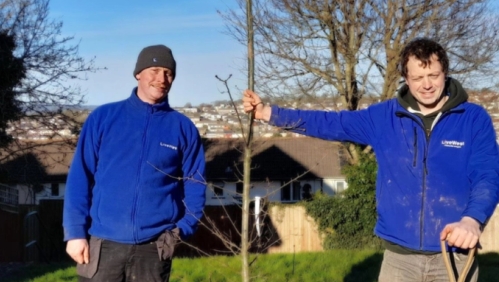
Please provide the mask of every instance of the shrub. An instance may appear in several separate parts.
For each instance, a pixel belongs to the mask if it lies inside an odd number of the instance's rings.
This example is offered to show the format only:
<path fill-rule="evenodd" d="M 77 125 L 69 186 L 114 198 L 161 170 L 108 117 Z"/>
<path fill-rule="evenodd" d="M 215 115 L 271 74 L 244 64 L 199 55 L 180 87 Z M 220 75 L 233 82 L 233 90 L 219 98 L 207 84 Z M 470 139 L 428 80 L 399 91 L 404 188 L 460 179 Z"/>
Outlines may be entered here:
<path fill-rule="evenodd" d="M 354 165 L 346 165 L 342 171 L 345 176 L 349 187 L 343 192 L 331 197 L 322 195 L 314 195 L 314 199 L 305 203 L 304 204 L 308 214 L 315 219 L 319 226 L 319 230 L 326 235 L 323 245 L 324 249 L 359 249 L 366 248 L 379 250 L 381 247 L 381 242 L 374 234 L 373 230 L 375 225 L 376 218 L 375 182 L 376 180 L 377 164 L 373 154 L 369 153 L 358 152 L 360 157 L 358 164 Z"/>

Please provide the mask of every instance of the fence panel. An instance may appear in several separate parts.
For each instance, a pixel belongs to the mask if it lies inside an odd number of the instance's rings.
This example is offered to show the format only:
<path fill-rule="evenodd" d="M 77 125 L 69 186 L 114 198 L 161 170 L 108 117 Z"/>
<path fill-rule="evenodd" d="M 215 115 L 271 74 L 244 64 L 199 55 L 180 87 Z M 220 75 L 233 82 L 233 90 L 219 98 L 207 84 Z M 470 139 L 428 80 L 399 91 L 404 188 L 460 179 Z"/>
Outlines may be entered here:
<path fill-rule="evenodd" d="M 22 228 L 18 213 L 8 212 L 0 209 L 0 225 L 2 230 L 0 233 L 0 262 L 22 262 L 22 252 L 19 251 L 22 250 L 22 236 L 20 236 Z"/>
<path fill-rule="evenodd" d="M 261 253 L 282 253 L 305 252 L 322 251 L 322 241 L 317 226 L 312 218 L 306 215 L 305 208 L 298 206 L 275 206 L 270 208 L 265 218 L 262 218 L 261 237 L 257 237 L 257 232 L 255 226 L 255 219 L 252 215 L 249 220 L 250 228 L 250 237 L 253 241 L 250 251 Z M 241 209 L 237 206 L 226 206 L 226 208 L 214 206 L 207 206 L 205 212 L 205 216 L 199 229 L 187 242 L 191 247 L 181 244 L 174 254 L 179 257 L 186 256 L 198 256 L 208 254 L 221 254 L 232 255 L 231 251 L 222 242 L 222 240 L 213 234 L 213 224 L 237 246 L 240 246 L 241 214 Z M 249 214 L 254 214 L 252 208 Z"/>
<path fill-rule="evenodd" d="M 62 216 L 63 212 L 63 200 L 59 199 L 47 199 L 43 200 L 40 200 L 39 211 L 39 217 L 40 231 L 39 242 L 41 249 L 42 259 L 49 261 L 55 261 L 68 260 L 69 256 L 66 255 L 65 248 L 65 244 L 63 240 Z"/>
<path fill-rule="evenodd" d="M 291 206 L 287 207 L 275 206 L 270 209 L 270 218 L 275 229 L 279 236 L 281 243 L 270 247 L 268 253 L 286 253 L 313 252 L 322 251 L 322 240 L 317 225 L 313 219 L 307 215 L 304 207 L 298 206 Z"/>
<path fill-rule="evenodd" d="M 49 261 L 68 260 L 69 258 L 65 253 L 65 245 L 63 241 L 62 218 L 62 200 L 42 200 L 39 207 L 33 206 L 19 206 L 19 213 L 14 213 L 0 210 L 0 225 L 3 229 L 0 233 L 0 262 L 33 261 Z M 253 215 L 250 219 L 251 236 L 254 240 L 250 251 L 262 253 L 285 253 L 322 251 L 322 239 L 318 231 L 317 226 L 312 218 L 306 215 L 304 208 L 299 206 L 274 206 L 269 209 L 267 218 L 263 219 L 262 234 L 261 238 L 256 236 L 255 221 Z M 193 257 L 218 254 L 232 255 L 231 250 L 213 232 L 213 223 L 235 246 L 240 246 L 241 210 L 239 206 L 224 206 L 226 207 L 206 206 L 205 214 L 197 232 L 185 244 L 181 244 L 175 252 L 175 257 Z M 483 233 L 480 241 L 482 246 L 481 252 L 499 252 L 499 206 L 489 222 Z M 38 216 L 31 216 L 24 220 L 25 216 L 31 212 L 38 212 Z M 36 241 L 27 247 L 24 245 Z"/>
<path fill-rule="evenodd" d="M 494 252 L 499 253 L 499 205 L 495 210 L 494 214 L 493 214 L 484 230 L 484 231 L 480 239 L 480 243 L 482 247 L 479 252 L 483 253 L 490 252 Z"/>
<path fill-rule="evenodd" d="M 25 243 L 26 245 L 24 219 L 25 215 L 32 211 L 36 210 L 37 207 L 32 205 L 20 205 L 14 208 L 9 208 L 8 211 L 0 209 L 0 224 L 1 228 L 0 235 L 0 262 L 13 262 L 34 261 L 30 259 L 34 257 L 36 252 L 25 252 Z M 31 228 L 32 232 L 36 237 L 36 228 Z"/>

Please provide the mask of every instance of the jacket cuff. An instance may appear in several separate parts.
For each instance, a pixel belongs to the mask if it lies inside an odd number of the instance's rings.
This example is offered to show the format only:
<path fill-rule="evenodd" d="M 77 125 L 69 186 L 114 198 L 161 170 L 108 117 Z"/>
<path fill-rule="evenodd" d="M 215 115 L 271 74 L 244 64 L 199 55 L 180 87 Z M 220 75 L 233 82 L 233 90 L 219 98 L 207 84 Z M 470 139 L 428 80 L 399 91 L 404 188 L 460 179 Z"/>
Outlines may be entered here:
<path fill-rule="evenodd" d="M 74 239 L 86 239 L 88 235 L 86 228 L 83 226 L 72 226 L 70 227 L 64 227 L 64 241 L 66 241 Z"/>
<path fill-rule="evenodd" d="M 176 224 L 180 232 L 179 233 L 180 238 L 183 240 L 185 240 L 191 236 L 194 232 L 193 228 L 192 228 L 184 222 L 180 221 Z"/>

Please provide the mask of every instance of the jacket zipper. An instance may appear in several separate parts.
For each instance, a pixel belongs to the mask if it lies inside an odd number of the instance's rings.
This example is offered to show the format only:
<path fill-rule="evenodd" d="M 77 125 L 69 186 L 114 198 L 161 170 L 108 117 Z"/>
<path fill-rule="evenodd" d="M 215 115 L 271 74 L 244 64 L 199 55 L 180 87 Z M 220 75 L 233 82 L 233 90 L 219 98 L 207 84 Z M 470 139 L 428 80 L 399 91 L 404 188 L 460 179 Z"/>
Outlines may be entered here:
<path fill-rule="evenodd" d="M 424 242 L 424 231 L 423 233 L 424 227 L 424 213 L 426 193 L 426 179 L 428 174 L 427 159 L 429 148 L 431 136 L 435 127 L 440 121 L 443 117 L 448 115 L 452 110 L 440 114 L 436 117 L 437 119 L 432 126 L 428 134 L 425 134 L 426 138 L 426 144 L 424 153 L 423 164 L 423 180 L 422 203 L 421 208 L 420 231 L 420 250 L 423 250 Z M 422 126 L 424 132 L 427 132 L 423 125 L 419 124 Z"/>
<path fill-rule="evenodd" d="M 428 174 L 427 159 L 429 149 L 430 139 L 432 133 L 437 123 L 438 123 L 446 116 L 453 112 L 458 112 L 463 111 L 458 109 L 452 109 L 441 114 L 439 118 L 428 134 L 427 134 L 424 126 L 418 118 L 411 114 L 403 111 L 397 111 L 396 115 L 400 117 L 402 116 L 406 116 L 410 118 L 423 129 L 426 137 L 426 141 L 423 159 L 423 163 L 422 196 L 421 208 L 420 225 L 420 250 L 423 250 L 423 243 L 424 235 L 423 237 L 424 221 L 424 214 L 426 191 L 426 178 Z M 414 143 L 415 149 L 415 153 L 416 155 L 417 149 L 417 130 L 414 126 L 414 135 L 415 139 Z M 416 156 L 415 156 L 413 164 L 416 165 Z"/>
<path fill-rule="evenodd" d="M 429 148 L 429 144 L 430 138 L 432 131 L 427 135 L 425 133 L 426 137 L 426 141 L 423 159 L 423 165 L 422 194 L 421 210 L 420 225 L 420 250 L 424 249 L 423 248 L 424 232 L 424 217 L 425 219 L 424 212 L 425 208 L 426 192 L 426 178 L 428 173 L 427 162 L 427 157 Z M 422 129 L 426 132 L 425 128 Z"/>
<path fill-rule="evenodd" d="M 427 159 L 429 148 L 430 141 L 433 130 L 439 121 L 451 111 L 448 111 L 441 114 L 436 121 L 437 122 L 433 125 L 428 134 L 425 134 L 426 145 L 425 146 L 423 161 L 423 178 L 422 201 L 421 206 L 420 229 L 420 250 L 423 251 L 424 241 L 424 218 L 425 218 L 424 214 L 426 199 L 426 179 L 428 174 Z M 421 123 L 417 123 L 422 127 L 424 132 L 427 132 L 423 125 Z"/>
<path fill-rule="evenodd" d="M 418 128 L 414 127 L 414 140 L 413 144 L 414 148 L 413 167 L 416 167 L 417 157 L 417 138 L 418 140 L 417 133 L 417 129 Z"/>
<path fill-rule="evenodd" d="M 427 162 L 428 148 L 431 134 L 432 130 L 427 134 L 424 126 L 418 118 L 411 114 L 404 112 L 398 112 L 397 115 L 400 116 L 404 115 L 410 118 L 423 129 L 426 141 L 422 164 L 423 166 L 422 192 L 421 208 L 420 225 L 420 250 L 424 249 L 423 248 L 424 220 L 424 213 L 426 193 L 426 177 L 428 173 Z M 417 132 L 417 127 L 414 127 L 414 154 L 415 154 L 413 162 L 413 167 L 416 167 L 417 153 L 417 141 L 418 137 Z"/>
<path fill-rule="evenodd" d="M 147 133 L 147 131 L 150 119 L 152 112 L 152 107 L 148 106 L 146 110 L 146 120 L 143 133 L 141 150 L 142 149 L 141 155 L 139 160 L 139 164 L 137 168 L 137 179 L 135 187 L 134 199 L 133 202 L 131 218 L 132 224 L 132 228 L 135 242 L 137 242 L 138 241 L 138 237 L 136 225 L 136 213 L 138 201 L 138 196 L 140 184 L 140 180 L 142 164 L 142 160 L 144 156 L 144 149 L 146 145 Z"/>

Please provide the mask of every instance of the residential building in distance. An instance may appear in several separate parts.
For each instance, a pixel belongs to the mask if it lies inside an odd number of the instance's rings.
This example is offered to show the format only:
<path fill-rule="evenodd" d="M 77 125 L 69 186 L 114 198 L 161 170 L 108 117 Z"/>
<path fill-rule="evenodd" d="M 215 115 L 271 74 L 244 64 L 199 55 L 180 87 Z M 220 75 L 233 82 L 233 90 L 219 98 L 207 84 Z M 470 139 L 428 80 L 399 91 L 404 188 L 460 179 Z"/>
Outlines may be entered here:
<path fill-rule="evenodd" d="M 240 102 L 235 102 L 236 108 L 233 107 L 231 103 L 218 103 L 215 105 L 208 105 L 204 104 L 198 107 L 173 107 L 176 111 L 180 112 L 189 117 L 198 129 L 202 138 L 224 138 L 235 139 L 242 138 L 241 127 L 248 127 L 248 115 L 244 113 Z M 56 115 L 48 120 L 24 119 L 14 123 L 7 129 L 7 133 L 11 134 L 14 138 L 24 140 L 49 140 L 55 137 L 77 137 L 72 127 L 61 118 Z M 499 93 L 491 91 L 469 91 L 469 101 L 482 105 L 489 113 L 493 120 L 495 129 L 499 134 Z M 283 103 L 283 106 L 293 108 L 300 108 L 308 110 L 320 110 L 335 111 L 346 108 L 338 98 L 327 98 L 317 103 L 299 103 L 295 101 L 291 101 L 287 103 Z M 269 125 L 260 121 L 253 122 L 253 130 L 255 138 L 292 137 L 304 137 L 296 133 L 291 133 L 281 129 Z M 380 102 L 378 97 L 374 96 L 365 96 L 359 102 L 359 109 L 364 109 L 374 103 Z M 86 117 L 91 110 L 91 106 L 90 109 L 81 110 L 80 115 Z"/>
<path fill-rule="evenodd" d="M 252 154 L 251 187 L 250 195 L 252 199 L 259 197 L 271 202 L 291 203 L 308 199 L 315 193 L 333 195 L 348 188 L 344 177 L 341 173 L 341 168 L 345 163 L 342 156 L 342 146 L 338 143 L 312 138 L 263 138 L 254 140 Z M 14 208 L 18 205 L 36 204 L 45 199 L 63 199 L 66 185 L 66 179 L 74 152 L 74 145 L 61 141 L 53 142 L 37 141 L 27 143 L 21 142 L 0 150 L 0 208 Z M 222 205 L 239 204 L 242 196 L 243 147 L 245 141 L 228 138 L 207 139 L 203 139 L 206 157 L 207 205 Z"/>

